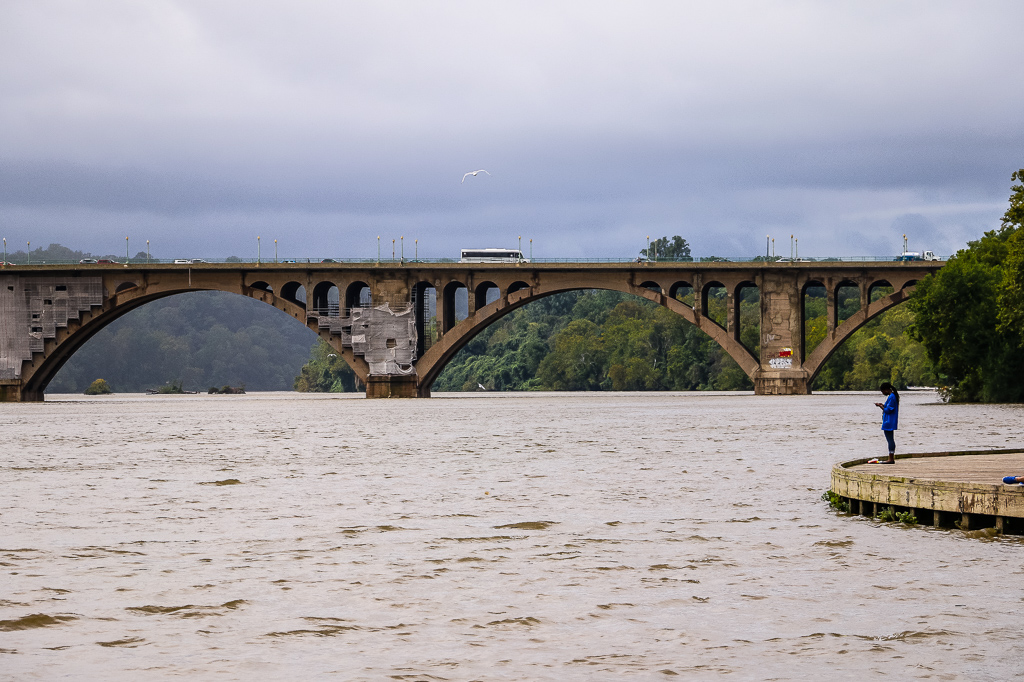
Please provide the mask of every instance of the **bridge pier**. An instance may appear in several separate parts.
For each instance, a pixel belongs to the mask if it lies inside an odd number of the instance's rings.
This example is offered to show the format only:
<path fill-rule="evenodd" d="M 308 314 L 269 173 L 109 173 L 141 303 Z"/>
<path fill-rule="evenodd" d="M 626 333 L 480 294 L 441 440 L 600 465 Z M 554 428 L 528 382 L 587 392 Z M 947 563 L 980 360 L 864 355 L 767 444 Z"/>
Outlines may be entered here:
<path fill-rule="evenodd" d="M 755 395 L 806 395 L 811 393 L 809 372 L 803 368 L 804 353 L 803 282 L 799 270 L 762 271 L 760 280 L 761 322 L 760 368 L 754 373 Z"/>
<path fill-rule="evenodd" d="M 808 380 L 806 376 L 754 376 L 755 395 L 809 395 L 811 391 Z"/>
<path fill-rule="evenodd" d="M 366 381 L 366 398 L 414 398 L 419 397 L 417 375 L 369 375 Z"/>
<path fill-rule="evenodd" d="M 0 380 L 0 403 L 5 402 L 42 402 L 44 399 L 42 391 L 32 391 L 24 388 L 20 380 Z"/>

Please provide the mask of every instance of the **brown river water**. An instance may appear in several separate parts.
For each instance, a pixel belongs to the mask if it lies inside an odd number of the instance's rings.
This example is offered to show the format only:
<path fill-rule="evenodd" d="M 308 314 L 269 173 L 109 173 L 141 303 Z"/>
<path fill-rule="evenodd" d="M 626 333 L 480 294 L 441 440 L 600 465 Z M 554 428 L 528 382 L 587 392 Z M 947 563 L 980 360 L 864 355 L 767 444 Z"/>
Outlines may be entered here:
<path fill-rule="evenodd" d="M 720 393 L 572 394 L 446 394 L 429 400 L 373 401 L 341 396 L 270 393 L 241 396 L 49 396 L 44 404 L 0 404 L 0 679 L 471 680 L 711 679 L 862 679 L 1005 680 L 1023 673 L 1024 543 L 1016 538 L 977 539 L 958 531 L 885 524 L 834 513 L 820 500 L 835 461 L 886 453 L 873 392 L 772 398 Z M 901 452 L 1019 446 L 1024 407 L 940 404 L 932 392 L 904 392 L 898 441 Z"/>

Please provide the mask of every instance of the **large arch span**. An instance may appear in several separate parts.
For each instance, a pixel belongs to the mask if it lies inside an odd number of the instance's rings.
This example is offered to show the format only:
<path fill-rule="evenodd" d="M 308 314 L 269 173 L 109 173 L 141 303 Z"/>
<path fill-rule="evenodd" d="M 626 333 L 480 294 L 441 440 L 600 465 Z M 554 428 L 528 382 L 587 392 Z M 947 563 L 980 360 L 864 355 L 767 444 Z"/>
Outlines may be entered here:
<path fill-rule="evenodd" d="M 416 363 L 419 376 L 419 395 L 425 397 L 430 395 L 430 387 L 451 359 L 478 334 L 513 311 L 528 304 L 549 296 L 570 291 L 593 290 L 607 290 L 630 294 L 651 301 L 669 309 L 706 333 L 719 344 L 751 378 L 759 367 L 758 359 L 724 328 L 705 315 L 699 314 L 691 307 L 659 290 L 655 291 L 650 282 L 634 285 L 627 282 L 609 282 L 605 279 L 595 277 L 592 281 L 580 283 L 572 286 L 558 285 L 547 288 L 540 286 L 507 290 L 494 301 L 478 309 L 472 314 L 449 329 Z"/>

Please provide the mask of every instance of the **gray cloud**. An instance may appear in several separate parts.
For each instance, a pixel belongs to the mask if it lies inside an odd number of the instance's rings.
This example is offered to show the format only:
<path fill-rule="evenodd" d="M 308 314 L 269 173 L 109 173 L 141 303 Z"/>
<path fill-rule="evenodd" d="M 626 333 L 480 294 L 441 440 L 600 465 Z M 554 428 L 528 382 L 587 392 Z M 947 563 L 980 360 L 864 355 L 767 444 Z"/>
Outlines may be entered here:
<path fill-rule="evenodd" d="M 1017 3 L 716 3 L 713 8 L 679 3 L 405 3 L 125 2 L 9 2 L 0 32 L 0 219 L 10 241 L 56 242 L 101 252 L 130 230 L 134 239 L 162 244 L 159 253 L 220 256 L 254 247 L 255 234 L 272 234 L 298 253 L 360 256 L 376 250 L 376 235 L 419 237 L 424 255 L 450 255 L 463 245 L 509 244 L 521 234 L 546 256 L 631 256 L 647 234 L 684 234 L 701 253 L 760 254 L 768 233 L 798 234 L 803 255 L 885 255 L 900 247 L 905 224 L 926 247 L 949 253 L 999 223 L 1012 171 L 1024 165 L 1024 117 L 1014 51 L 1024 11 Z M 481 166 L 494 174 L 461 184 L 462 173 Z"/>

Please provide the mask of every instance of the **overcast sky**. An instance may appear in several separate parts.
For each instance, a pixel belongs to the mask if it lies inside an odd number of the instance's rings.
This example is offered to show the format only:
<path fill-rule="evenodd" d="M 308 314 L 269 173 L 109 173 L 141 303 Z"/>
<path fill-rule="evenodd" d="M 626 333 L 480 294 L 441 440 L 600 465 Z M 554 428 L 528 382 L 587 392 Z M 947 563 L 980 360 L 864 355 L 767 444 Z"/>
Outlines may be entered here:
<path fill-rule="evenodd" d="M 912 249 L 949 254 L 998 224 L 1010 191 L 1010 172 L 1024 166 L 1024 104 L 1020 52 L 1024 2 L 1009 2 L 424 2 L 100 0 L 6 0 L 0 4 L 0 233 L 12 248 L 57 243 L 99 253 L 144 249 L 147 238 L 161 257 L 255 255 L 257 234 L 267 250 L 278 238 L 281 257 L 374 256 L 377 240 L 418 239 L 420 256 L 456 256 L 460 247 L 515 246 L 520 235 L 537 257 L 631 257 L 645 245 L 645 236 L 683 235 L 698 255 L 748 256 L 763 253 L 768 233 L 787 256 L 792 233 L 805 256 L 896 254 L 906 232 Z M 491 172 L 461 182 L 464 173 L 481 168 Z"/>

